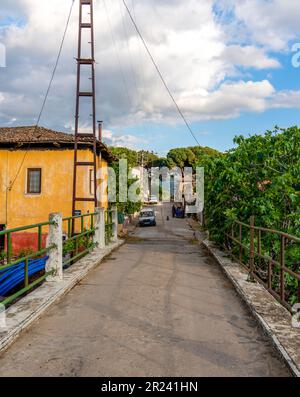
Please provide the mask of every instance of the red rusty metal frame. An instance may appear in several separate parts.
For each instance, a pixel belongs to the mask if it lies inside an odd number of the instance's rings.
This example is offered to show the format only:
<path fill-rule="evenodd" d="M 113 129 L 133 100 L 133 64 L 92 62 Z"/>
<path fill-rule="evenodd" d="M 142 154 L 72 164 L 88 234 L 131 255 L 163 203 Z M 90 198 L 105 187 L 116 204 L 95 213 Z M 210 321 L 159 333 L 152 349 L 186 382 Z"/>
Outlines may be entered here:
<path fill-rule="evenodd" d="M 298 280 L 298 300 L 300 303 L 300 274 L 286 267 L 286 250 L 287 244 L 292 242 L 300 245 L 300 238 L 275 230 L 255 226 L 254 217 L 250 217 L 250 224 L 237 221 L 233 222 L 231 230 L 231 233 L 226 233 L 227 238 L 239 247 L 239 256 L 234 255 L 232 251 L 232 246 L 229 250 L 232 257 L 234 259 L 249 271 L 251 279 L 258 281 L 262 285 L 284 306 L 289 310 L 292 309 L 291 305 L 287 302 L 285 294 L 285 274 L 288 274 Z M 262 233 L 268 233 L 279 237 L 280 241 L 280 248 L 279 261 L 274 259 L 270 256 L 262 253 Z M 254 262 L 257 257 L 259 261 L 264 260 L 268 263 L 267 278 L 267 283 L 256 273 L 257 268 Z M 279 269 L 279 285 L 280 293 L 277 293 L 274 289 L 272 283 L 273 269 L 276 265 Z M 246 228 L 250 233 L 250 246 L 243 244 L 243 233 Z M 249 263 L 243 263 L 243 252 L 249 252 Z M 238 236 L 236 236 L 235 230 L 238 225 Z"/>
<path fill-rule="evenodd" d="M 80 0 L 79 9 L 79 22 L 78 45 L 77 70 L 76 110 L 75 119 L 75 134 L 74 157 L 73 189 L 72 212 L 74 216 L 76 209 L 77 202 L 94 202 L 96 208 L 98 206 L 97 193 L 97 146 L 96 123 L 95 72 L 95 61 L 94 38 L 94 25 L 93 0 Z M 93 167 L 94 177 L 94 198 L 80 197 L 77 196 L 77 171 L 78 167 Z M 92 104 L 92 115 L 93 129 L 91 134 L 84 134 L 79 132 L 80 98 L 87 97 L 91 98 Z M 93 162 L 78 162 L 78 148 L 81 143 L 92 143 L 93 151 Z M 89 92 L 84 92 L 80 91 L 81 77 L 82 66 L 91 67 L 91 74 L 92 90 Z M 82 51 L 83 47 L 82 38 L 82 34 L 83 30 L 89 30 L 91 40 L 89 44 L 91 47 L 91 58 L 82 58 Z M 90 21 L 87 23 L 83 21 L 83 7 L 90 7 Z"/>

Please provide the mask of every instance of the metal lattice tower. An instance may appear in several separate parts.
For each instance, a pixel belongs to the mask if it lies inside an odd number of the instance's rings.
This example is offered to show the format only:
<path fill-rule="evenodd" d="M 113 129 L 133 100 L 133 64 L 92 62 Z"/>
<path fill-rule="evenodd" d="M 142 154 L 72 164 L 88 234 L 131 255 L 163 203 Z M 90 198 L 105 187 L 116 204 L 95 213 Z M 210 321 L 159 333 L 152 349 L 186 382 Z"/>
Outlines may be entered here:
<path fill-rule="evenodd" d="M 79 8 L 79 23 L 78 46 L 77 69 L 76 111 L 75 118 L 75 137 L 74 160 L 73 189 L 73 200 L 72 213 L 74 216 L 76 209 L 77 202 L 94 202 L 96 208 L 98 204 L 97 195 L 97 181 L 96 177 L 97 171 L 97 147 L 96 124 L 96 108 L 95 85 L 95 61 L 94 36 L 93 0 L 80 0 Z M 78 167 L 92 167 L 94 178 L 94 197 L 77 197 L 78 185 Z M 91 133 L 81 133 L 79 127 L 80 111 L 82 104 L 82 98 L 89 99 L 89 104 L 91 108 L 92 125 L 91 129 Z M 87 144 L 87 142 L 93 146 L 93 162 L 78 162 L 78 147 L 83 144 Z M 81 77 L 85 67 L 89 74 L 90 72 L 91 87 L 91 91 L 82 91 L 81 86 L 82 81 Z M 88 43 L 84 44 L 82 39 L 84 30 L 90 32 L 90 40 Z M 82 53 L 87 45 L 90 52 L 90 57 L 84 59 Z M 90 16 L 88 21 L 84 20 L 84 11 L 88 11 L 86 14 Z"/>

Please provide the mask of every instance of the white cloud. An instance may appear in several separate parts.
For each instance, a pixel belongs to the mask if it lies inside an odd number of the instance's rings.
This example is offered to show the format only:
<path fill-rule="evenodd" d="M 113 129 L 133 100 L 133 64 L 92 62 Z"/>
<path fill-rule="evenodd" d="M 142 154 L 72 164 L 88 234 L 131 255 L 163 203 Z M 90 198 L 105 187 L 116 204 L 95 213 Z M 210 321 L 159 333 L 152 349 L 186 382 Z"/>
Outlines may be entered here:
<path fill-rule="evenodd" d="M 277 60 L 268 56 L 263 48 L 258 48 L 252 45 L 245 46 L 235 45 L 230 45 L 225 48 L 221 56 L 222 58 L 227 60 L 231 65 L 239 65 L 248 68 L 252 67 L 259 70 L 264 69 L 272 69 L 280 67 L 280 62 Z"/>
<path fill-rule="evenodd" d="M 280 64 L 271 50 L 284 50 L 288 40 L 295 37 L 298 26 L 297 0 L 221 0 L 217 2 L 223 10 L 232 10 L 234 31 L 228 29 L 227 19 L 216 18 L 213 6 L 216 0 L 135 0 L 135 15 L 142 32 L 167 82 L 183 110 L 191 120 L 234 118 L 243 111 L 260 112 L 271 106 L 296 106 L 296 101 L 288 100 L 286 93 L 276 93 L 274 88 L 267 80 L 257 81 L 247 74 L 249 68 L 261 70 L 279 68 Z M 112 129 L 142 124 L 146 121 L 178 123 L 180 120 L 127 16 L 120 0 L 106 0 L 108 12 L 107 16 L 103 1 L 95 1 L 95 21 L 97 89 L 97 100 L 98 118 L 105 120 L 105 125 Z M 1 0 L 0 15 L 11 17 L 23 22 L 11 26 L 2 31 L 2 41 L 6 44 L 8 55 L 7 68 L 0 71 L 1 102 L 0 122 L 4 123 L 16 119 L 15 123 L 30 124 L 35 122 L 45 93 L 62 35 L 71 1 L 52 0 L 48 2 L 35 0 Z M 73 126 L 75 102 L 77 32 L 78 6 L 76 2 L 60 63 L 41 123 L 61 130 L 63 125 Z M 132 136 L 120 134 L 114 144 L 139 145 Z M 88 111 L 81 121 L 85 127 L 90 115 Z M 113 28 L 113 41 L 110 30 L 110 22 Z M 238 76 L 241 81 L 229 81 Z M 237 69 L 242 65 L 245 74 Z"/>
<path fill-rule="evenodd" d="M 104 142 L 109 145 L 111 146 L 120 147 L 126 147 L 134 149 L 139 149 L 139 145 L 144 141 L 133 135 L 120 135 L 116 134 L 110 130 L 103 130 L 103 134 Z"/>
<path fill-rule="evenodd" d="M 275 94 L 272 101 L 270 105 L 271 108 L 300 108 L 300 91 L 286 90 L 287 91 L 280 92 Z"/>
<path fill-rule="evenodd" d="M 242 81 L 236 82 L 228 82 L 221 85 L 218 90 L 204 96 L 199 99 L 198 96 L 185 97 L 180 103 L 181 106 L 190 117 L 197 111 L 200 113 L 201 118 L 212 119 L 225 119 L 239 116 L 242 111 L 261 112 L 265 110 L 268 106 L 267 100 L 271 98 L 274 95 L 275 91 L 274 87 L 266 80 L 261 82 L 256 82 L 250 81 L 246 82 Z"/>
<path fill-rule="evenodd" d="M 234 26 L 235 37 L 238 41 L 238 35 L 260 45 L 262 45 L 269 49 L 283 51 L 287 51 L 289 41 L 299 37 L 299 27 L 300 21 L 299 4 L 299 0 L 224 0 L 219 2 L 224 8 L 224 10 L 231 10 L 236 18 L 233 22 Z"/>

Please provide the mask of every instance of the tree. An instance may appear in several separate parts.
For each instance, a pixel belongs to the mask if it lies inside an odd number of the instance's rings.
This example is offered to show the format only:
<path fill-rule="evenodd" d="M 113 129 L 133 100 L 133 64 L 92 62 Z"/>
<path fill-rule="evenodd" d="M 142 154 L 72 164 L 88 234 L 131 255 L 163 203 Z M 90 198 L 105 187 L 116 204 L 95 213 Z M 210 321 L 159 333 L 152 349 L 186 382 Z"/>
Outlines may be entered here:
<path fill-rule="evenodd" d="M 182 169 L 185 167 L 192 167 L 194 170 L 196 166 L 204 157 L 208 156 L 217 157 L 223 155 L 216 150 L 206 147 L 196 146 L 198 147 L 179 148 L 170 150 L 166 158 L 175 166 L 177 166 Z"/>
<path fill-rule="evenodd" d="M 206 225 L 210 233 L 211 238 L 222 244 L 226 243 L 226 234 L 230 229 L 233 221 L 238 220 L 249 224 L 249 216 L 255 216 L 255 225 L 278 230 L 300 237 L 300 131 L 298 127 L 283 129 L 276 128 L 272 131 L 268 131 L 263 135 L 254 135 L 248 138 L 241 136 L 236 137 L 234 141 L 237 147 L 229 151 L 226 155 L 214 157 L 207 156 L 198 164 L 205 167 L 205 213 Z M 299 245 L 288 245 L 286 249 L 286 266 L 299 273 L 300 259 L 300 250 Z M 278 258 L 280 251 L 280 242 L 267 234 L 262 238 L 262 245 L 268 255 L 272 252 L 273 256 Z M 291 278 L 286 282 L 291 305 L 296 298 L 296 279 Z M 246 237 L 244 245 L 250 244 Z M 275 266 L 274 272 L 280 272 Z"/>
<path fill-rule="evenodd" d="M 112 163 L 112 168 L 114 169 L 116 176 L 118 182 L 119 179 L 119 159 L 127 159 L 128 171 L 133 168 L 138 167 L 139 161 L 138 152 L 127 148 L 121 147 L 111 147 L 110 149 L 113 154 L 118 158 L 118 160 Z M 123 213 L 127 215 L 132 215 L 137 212 L 141 209 L 142 203 L 140 202 L 135 203 L 128 201 L 125 203 L 119 201 L 119 184 L 117 183 L 116 188 L 117 186 L 116 196 L 117 194 L 117 203 L 118 211 Z M 132 183 L 136 182 L 136 179 L 128 179 L 127 187 L 129 188 Z"/>

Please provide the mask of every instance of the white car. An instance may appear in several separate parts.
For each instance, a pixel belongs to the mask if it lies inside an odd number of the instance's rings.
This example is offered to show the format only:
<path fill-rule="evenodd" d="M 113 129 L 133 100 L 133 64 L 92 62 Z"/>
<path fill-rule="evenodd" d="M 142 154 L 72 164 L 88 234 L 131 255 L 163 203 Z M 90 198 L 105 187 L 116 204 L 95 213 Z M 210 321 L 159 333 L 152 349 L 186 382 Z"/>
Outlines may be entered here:
<path fill-rule="evenodd" d="M 158 204 L 158 200 L 157 196 L 153 195 L 151 195 L 148 202 L 150 203 L 148 204 Z"/>
<path fill-rule="evenodd" d="M 151 209 L 145 209 L 141 210 L 139 218 L 139 224 L 141 227 L 144 226 L 156 226 L 156 222 L 155 211 Z"/>

